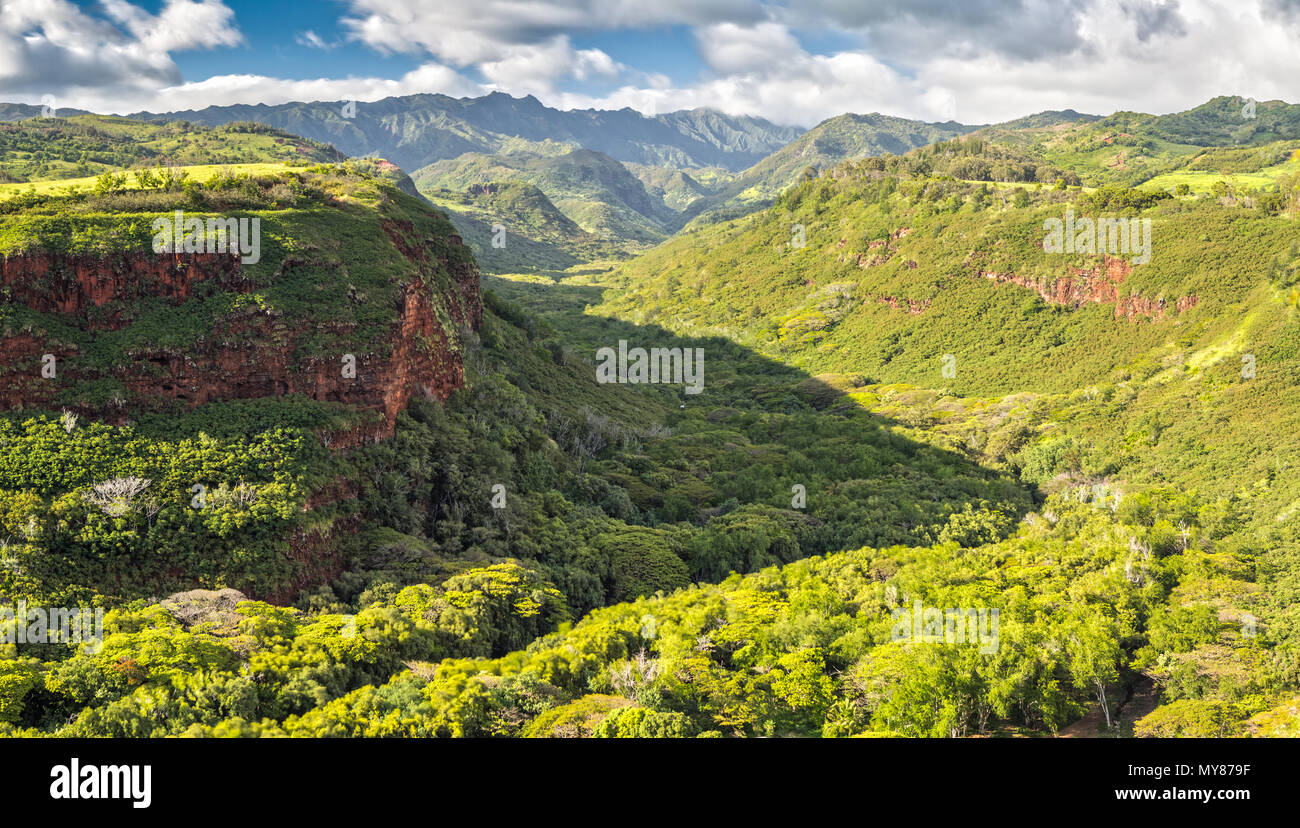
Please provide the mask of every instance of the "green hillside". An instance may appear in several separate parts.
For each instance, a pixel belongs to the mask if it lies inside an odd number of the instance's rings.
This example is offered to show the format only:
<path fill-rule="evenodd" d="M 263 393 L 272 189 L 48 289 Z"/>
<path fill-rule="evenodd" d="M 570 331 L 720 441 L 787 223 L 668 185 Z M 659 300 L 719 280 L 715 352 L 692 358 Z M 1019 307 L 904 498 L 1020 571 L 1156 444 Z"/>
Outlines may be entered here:
<path fill-rule="evenodd" d="M 609 242 L 643 247 L 666 237 L 674 212 L 648 194 L 644 185 L 623 166 L 604 154 L 583 149 L 576 149 L 559 156 L 540 156 L 524 151 L 492 156 L 469 154 L 418 169 L 411 176 L 422 192 L 444 190 L 465 191 L 474 186 L 506 181 L 521 181 L 538 189 L 566 216 L 587 232 Z"/>
<path fill-rule="evenodd" d="M 629 171 L 641 181 L 650 195 L 675 212 L 684 212 L 695 202 L 719 190 L 735 178 L 734 174 L 720 168 L 697 169 L 689 171 L 624 162 Z"/>
<path fill-rule="evenodd" d="M 459 279 L 474 266 L 466 251 L 448 240 L 452 227 L 425 204 L 353 165 L 319 165 L 254 175 L 225 172 L 206 181 L 156 182 L 142 189 L 116 185 L 72 195 L 26 195 L 0 201 L 0 246 L 9 273 L 30 261 L 33 269 L 23 281 L 5 279 L 0 330 L 8 358 L 0 374 L 6 400 L 26 400 L 3 413 L 0 498 L 5 504 L 3 594 L 39 601 L 88 600 L 111 603 L 211 580 L 272 595 L 316 574 L 287 548 L 290 534 L 327 530 L 348 513 L 346 504 L 322 501 L 316 510 L 306 508 L 339 473 L 326 448 L 333 434 L 375 427 L 375 393 L 290 393 L 281 375 L 331 376 L 345 353 L 362 367 L 387 363 L 396 349 L 397 310 L 416 283 L 445 329 L 409 346 L 413 354 L 444 360 L 462 337 L 454 321 Z M 232 215 L 257 225 L 235 254 L 216 261 L 197 256 L 178 268 L 192 279 L 186 288 L 166 289 L 172 255 L 156 251 L 158 221 L 170 232 L 176 210 L 200 221 Z M 402 254 L 413 237 L 436 247 L 441 259 L 432 265 Z M 151 259 L 162 263 L 151 279 L 112 281 Z M 192 507 L 194 486 L 211 491 L 213 510 Z M 80 307 L 72 298 L 88 286 L 101 291 Z"/>
<path fill-rule="evenodd" d="M 760 203 L 770 199 L 797 181 L 807 168 L 818 169 L 848 160 L 885 154 L 902 154 L 912 149 L 969 132 L 974 128 L 953 123 L 931 124 L 872 113 L 868 115 L 846 114 L 826 120 L 738 176 L 716 200 L 719 205 L 732 202 Z"/>
<path fill-rule="evenodd" d="M 1255 102 L 1236 96 L 1219 96 L 1192 110 L 1157 117 L 1151 125 L 1152 132 L 1168 141 L 1199 146 L 1230 146 L 1253 145 L 1300 137 L 1300 104 L 1289 104 L 1279 100 Z"/>
<path fill-rule="evenodd" d="M 1189 111 L 1158 116 L 1123 111 L 1102 119 L 1042 124 L 1016 120 L 981 131 L 983 138 L 1015 146 L 1077 173 L 1088 185 L 1111 184 L 1134 186 L 1149 181 L 1186 183 L 1180 180 L 1157 177 L 1180 170 L 1254 172 L 1284 162 L 1286 148 L 1300 138 L 1300 106 L 1276 101 L 1258 103 L 1249 118 L 1242 98 L 1220 97 Z"/>
<path fill-rule="evenodd" d="M 418 186 L 427 194 L 434 190 L 464 190 L 469 186 L 509 180 L 528 182 L 544 192 L 559 209 L 589 232 L 632 251 L 662 240 L 702 212 L 711 217 L 729 211 L 750 212 L 796 181 L 806 168 L 834 164 L 846 159 L 891 152 L 900 153 L 970 129 L 956 125 L 932 125 L 896 118 L 848 115 L 825 122 L 739 175 L 717 168 L 692 169 L 631 163 L 619 164 L 604 154 L 576 148 L 561 154 L 526 148 L 494 155 L 471 153 L 424 167 L 412 174 Z M 582 251 L 570 249 L 575 261 L 590 261 Z M 498 272 L 538 269 L 519 266 L 502 268 Z"/>
<path fill-rule="evenodd" d="M 424 194 L 432 203 L 446 211 L 482 267 L 489 272 L 507 273 L 563 271 L 578 264 L 621 255 L 621 247 L 589 233 L 557 209 L 541 190 L 520 180 L 470 185 L 464 192 L 425 188 Z"/>
<path fill-rule="evenodd" d="M 31 118 L 0 123 L 0 182 L 16 182 L 85 177 L 132 167 L 321 162 L 340 161 L 344 157 L 331 147 L 254 123 L 232 123 L 211 129 L 197 129 L 182 123 L 143 124 L 130 119 L 95 115 L 79 115 L 65 118 Z"/>

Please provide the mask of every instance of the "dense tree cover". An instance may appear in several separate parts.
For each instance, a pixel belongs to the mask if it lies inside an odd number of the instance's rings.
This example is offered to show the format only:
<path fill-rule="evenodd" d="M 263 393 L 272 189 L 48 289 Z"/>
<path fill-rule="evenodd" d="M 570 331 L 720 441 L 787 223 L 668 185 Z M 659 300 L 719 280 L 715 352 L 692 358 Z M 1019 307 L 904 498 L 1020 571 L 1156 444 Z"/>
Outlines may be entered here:
<path fill-rule="evenodd" d="M 1077 186 L 1082 182 L 1075 173 L 1050 164 L 1041 158 L 1007 145 L 989 141 L 978 135 L 941 141 L 913 150 L 902 156 L 885 155 L 866 158 L 855 165 L 846 165 L 843 170 L 860 169 L 895 175 L 929 176 L 992 182 L 1015 182 L 1053 184 L 1060 180 L 1069 185 Z"/>
<path fill-rule="evenodd" d="M 1116 189 L 1100 191 L 1096 200 L 1056 190 L 1022 190 L 1026 198 L 991 211 L 978 185 L 886 176 L 864 164 L 792 188 L 774 209 L 747 222 L 723 225 L 670 243 L 613 274 L 612 283 L 626 287 L 596 311 L 612 319 L 654 322 L 680 334 L 720 330 L 748 342 L 742 307 L 761 325 L 785 295 L 800 296 L 832 325 L 833 337 L 794 342 L 769 352 L 813 370 L 850 368 L 916 384 L 876 383 L 859 374 L 820 374 L 795 392 L 819 410 L 839 410 L 851 401 L 904 424 L 906 434 L 1013 472 L 1044 493 L 1071 490 L 1119 509 L 1115 532 L 1140 524 L 1149 528 L 1127 541 L 1130 552 L 1178 560 L 1179 569 L 1147 607 L 1135 634 L 1104 628 L 1092 642 L 1118 646 L 1115 670 L 1073 674 L 1076 690 L 1093 684 L 1092 705 L 1106 699 L 1108 715 L 1119 714 L 1137 676 L 1152 680 L 1163 706 L 1137 727 L 1137 735 L 1282 735 L 1295 725 L 1295 549 L 1300 547 L 1293 520 L 1300 489 L 1283 470 L 1300 459 L 1290 437 L 1300 425 L 1290 391 L 1296 380 L 1295 298 L 1276 288 L 1294 284 L 1292 213 L 1230 199 L 1183 201 Z M 1058 338 L 1049 352 L 1034 351 L 1028 311 L 1043 304 L 1016 289 L 1006 296 L 1007 317 L 982 284 L 949 302 L 933 323 L 865 302 L 844 307 L 844 296 L 882 283 L 896 298 L 915 272 L 909 265 L 857 277 L 851 240 L 862 237 L 864 253 L 895 246 L 894 257 L 932 255 L 955 233 L 954 252 L 970 257 L 965 211 L 984 238 L 975 248 L 982 270 L 1019 269 L 1035 259 L 1042 217 L 1098 208 L 1152 217 L 1158 228 L 1153 263 L 1126 274 L 1126 283 L 1155 295 L 1195 295 L 1206 313 L 1151 323 L 1090 314 L 1087 308 L 1057 310 L 1035 320 Z M 908 373 L 890 367 L 929 342 L 954 343 L 969 333 L 956 377 L 940 379 L 937 365 Z M 552 321 L 571 319 L 564 336 L 578 339 L 593 326 L 555 300 L 564 290 L 516 284 L 512 289 Z M 882 320 L 920 330 L 890 333 L 878 365 L 861 343 L 834 333 L 877 335 Z M 958 397 L 950 389 L 989 390 L 991 378 L 1015 364 L 1007 397 Z M 1170 485 L 1211 494 L 1211 501 L 1140 493 Z M 1087 348 L 1075 359 L 1061 352 L 1062 334 L 1074 326 Z M 805 225 L 809 250 L 791 251 L 791 224 Z M 945 279 L 934 303 L 964 284 Z M 945 192 L 960 196 L 946 211 L 924 205 L 944 203 Z M 1127 560 L 1124 578 L 1143 580 Z M 1294 190 L 1282 189 L 1287 204 L 1294 206 Z M 937 362 L 942 347 L 922 352 Z"/>
<path fill-rule="evenodd" d="M 500 655 L 593 608 L 770 566 L 856 543 L 984 542 L 989 535 L 971 530 L 989 515 L 989 531 L 1003 536 L 1029 503 L 1022 490 L 956 455 L 901 439 L 864 412 L 823 415 L 796 395 L 798 372 L 741 358 L 714 376 L 735 408 L 677 410 L 666 416 L 669 428 L 638 425 L 634 416 L 667 409 L 651 395 L 623 391 L 628 414 L 618 420 L 595 414 L 572 390 L 584 389 L 590 403 L 602 392 L 578 361 L 542 346 L 540 330 L 517 310 L 492 298 L 490 306 L 533 328 L 533 333 L 491 313 L 470 359 L 474 380 L 446 405 L 419 401 L 401 416 L 396 437 L 340 456 L 327 452 L 311 427 L 346 414 L 301 400 L 205 405 L 182 417 L 156 416 L 119 428 L 66 416 L 12 416 L 4 422 L 5 595 L 43 601 L 114 603 L 186 584 L 264 589 L 297 575 L 283 545 L 290 530 L 355 515 L 365 528 L 349 549 L 348 572 L 335 583 L 303 595 L 298 604 L 303 624 L 383 603 L 433 600 L 434 592 L 479 619 L 474 624 L 440 613 L 455 647 L 419 650 L 412 659 Z M 529 587 L 530 601 L 544 607 L 523 616 L 482 605 L 476 589 L 495 595 L 492 562 L 508 560 L 517 578 L 556 585 Z M 129 715 L 81 695 L 57 703 L 38 692 L 24 722 L 67 720 L 69 705 L 91 704 L 96 725 L 116 734 L 141 733 L 139 723 L 108 725 L 94 716 Z M 337 478 L 356 481 L 358 499 L 302 512 L 306 497 Z M 680 721 L 629 717 L 628 732 L 680 731 Z M 769 413 L 756 401 L 775 391 L 774 378 L 789 384 L 782 413 Z M 791 474 L 811 493 L 806 510 L 791 508 Z M 129 673 L 141 659 L 119 654 L 141 644 L 132 638 L 113 651 Z M 207 481 L 205 508 L 194 508 L 194 480 Z M 555 399 L 533 390 L 560 382 L 571 390 Z M 505 508 L 492 508 L 493 485 L 505 486 Z M 376 679 L 367 673 L 364 681 L 328 685 L 341 693 Z M 31 663 L 21 669 L 15 688 L 32 684 Z M 174 721 L 222 723 L 188 711 Z M 40 669 L 65 669 L 57 658 Z M 120 491 L 104 484 L 138 482 Z"/>
<path fill-rule="evenodd" d="M 966 550 L 953 544 L 846 551 L 598 610 L 567 631 L 545 634 L 565 614 L 558 593 L 513 564 L 468 570 L 437 588 L 417 584 L 370 604 L 352 619 L 245 602 L 226 618 L 191 613 L 186 626 L 161 607 L 130 606 L 110 613 L 103 650 L 43 663 L 31 659 L 6 661 L 0 708 L 12 733 L 51 728 L 64 735 L 525 736 L 889 735 L 940 736 L 1059 730 L 1100 699 L 1118 707 L 1135 669 L 1151 663 L 1179 664 L 1212 646 L 1224 664 L 1247 665 L 1177 691 L 1181 699 L 1141 721 L 1139 734 L 1236 735 L 1278 725 L 1296 681 L 1297 663 L 1280 657 L 1268 632 L 1246 638 L 1211 600 L 1170 608 L 1169 597 L 1237 581 L 1232 563 L 1200 553 L 1201 543 L 1222 531 L 1224 504 L 1208 504 L 1168 495 L 1148 495 L 1119 514 L 1075 491 L 1048 498 L 1043 514 L 1006 541 Z M 996 648 L 906 640 L 897 627 L 918 601 L 928 608 L 997 608 Z M 1189 526 L 1187 546 L 1163 550 L 1159 541 L 1161 516 L 1189 511 L 1215 519 Z M 484 660 L 540 635 L 524 649 Z"/>
<path fill-rule="evenodd" d="M 388 528 L 370 539 L 360 568 L 370 574 L 335 590 L 337 600 L 350 601 L 376 581 L 426 578 L 469 561 L 511 559 L 534 565 L 566 595 L 575 616 L 605 604 L 847 547 L 956 540 L 967 545 L 1006 535 L 1030 504 L 1025 490 L 955 454 L 900 437 L 862 410 L 822 414 L 797 395 L 800 374 L 737 352 L 719 363 L 709 380 L 721 389 L 708 406 L 662 407 L 663 390 L 610 392 L 595 383 L 589 366 L 561 350 L 551 351 L 556 331 L 534 327 L 531 333 L 492 313 L 484 324 L 481 347 L 468 355 L 474 371 L 469 388 L 456 393 L 446 406 L 416 401 L 400 419 L 395 439 L 360 450 L 354 457 L 363 523 Z M 490 297 L 489 306 L 522 322 L 518 311 Z M 796 483 L 807 492 L 806 506 L 792 503 Z M 504 506 L 494 507 L 493 486 L 503 486 Z M 559 386 L 566 392 L 551 399 L 540 390 Z"/>
<path fill-rule="evenodd" d="M 1202 146 L 1228 146 L 1264 143 L 1280 139 L 1294 139 L 1300 136 L 1300 105 L 1288 104 L 1279 100 L 1255 102 L 1249 117 L 1243 117 L 1244 106 L 1249 100 L 1235 96 L 1219 96 L 1202 105 L 1186 111 L 1150 118 L 1149 127 L 1152 134 L 1171 141 Z"/>
<path fill-rule="evenodd" d="M 588 390 L 590 406 L 599 404 L 592 376 L 556 357 L 504 319 L 490 316 L 483 334 L 482 373 L 447 405 L 420 401 L 400 418 L 396 437 L 341 457 L 326 451 L 318 433 L 350 423 L 346 411 L 309 401 L 213 404 L 181 416 L 169 411 L 121 428 L 65 417 L 12 415 L 0 424 L 6 451 L 0 464 L 3 527 L 13 565 L 6 575 L 9 593 L 45 599 L 63 595 L 128 597 L 182 583 L 269 588 L 294 579 L 284 537 L 290 529 L 329 525 L 354 513 L 370 528 L 356 553 L 361 573 L 324 600 L 349 602 L 385 578 L 402 586 L 452 571 L 469 561 L 510 558 L 531 562 L 562 588 L 576 614 L 618 600 L 848 546 L 938 541 L 983 542 L 970 521 L 986 520 L 999 537 L 1029 504 L 1022 490 L 956 455 L 900 438 L 863 411 L 824 415 L 793 394 L 797 375 L 774 366 L 739 361 L 730 368 L 788 374 L 787 411 L 767 414 L 751 398 L 778 390 L 768 372 L 726 380 L 736 408 L 679 410 L 667 416 L 668 429 L 624 424 L 568 400 L 545 409 L 520 389 L 558 382 Z M 354 481 L 360 498 L 302 512 L 310 494 L 340 479 Z M 97 485 L 128 479 L 144 481 L 142 490 L 107 506 L 93 501 Z M 812 493 L 806 508 L 792 508 L 791 488 L 796 483 Z M 505 486 L 504 509 L 492 507 L 494 485 Z"/>
<path fill-rule="evenodd" d="M 1194 156 L 1186 165 L 1187 169 L 1202 170 L 1225 174 L 1254 172 L 1283 163 L 1292 158 L 1300 147 L 1300 141 L 1282 141 L 1258 146 L 1208 149 Z"/>
<path fill-rule="evenodd" d="M 1116 187 L 1102 187 L 1086 195 L 1081 202 L 1081 208 L 1097 212 L 1106 211 L 1140 211 L 1148 208 L 1163 200 L 1172 198 L 1171 194 L 1163 191 L 1147 191 Z"/>
<path fill-rule="evenodd" d="M 347 514 L 347 505 L 324 504 L 307 514 L 303 508 L 312 494 L 336 479 L 341 469 L 322 443 L 316 429 L 346 426 L 357 416 L 333 406 L 290 397 L 281 400 L 217 403 L 188 414 L 172 413 L 144 418 L 136 424 L 116 427 L 71 415 L 9 415 L 0 419 L 0 550 L 0 594 L 60 606 L 73 602 L 113 602 L 191 585 L 232 586 L 268 594 L 302 577 L 303 565 L 289 554 L 289 534 L 310 527 L 327 527 Z"/>
<path fill-rule="evenodd" d="M 385 682 L 412 660 L 485 655 L 523 645 L 567 617 L 558 593 L 515 565 L 499 565 L 467 571 L 436 588 L 425 585 L 410 587 L 352 617 L 335 614 L 304 616 L 301 612 L 254 601 L 242 602 L 232 614 L 211 610 L 188 614 L 184 625 L 163 606 L 137 602 L 108 613 L 103 645 L 94 649 L 69 647 L 65 658 L 40 665 L 24 659 L 1 661 L 4 724 L 59 729 L 60 735 L 133 736 L 165 735 L 210 727 L 238 729 L 241 721 L 290 721 L 358 687 Z M 178 606 L 204 600 L 185 594 Z"/>

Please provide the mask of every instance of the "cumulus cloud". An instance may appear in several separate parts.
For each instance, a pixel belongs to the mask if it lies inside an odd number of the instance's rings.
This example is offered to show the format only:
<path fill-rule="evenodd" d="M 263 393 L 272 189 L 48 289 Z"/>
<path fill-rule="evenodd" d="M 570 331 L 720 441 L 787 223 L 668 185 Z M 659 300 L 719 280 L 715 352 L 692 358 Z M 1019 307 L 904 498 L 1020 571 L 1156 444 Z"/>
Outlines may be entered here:
<path fill-rule="evenodd" d="M 1085 46 L 1078 30 L 1079 22 L 1091 4 L 1090 0 L 899 0 L 794 0 L 787 6 L 780 7 L 773 13 L 784 22 L 800 27 L 823 26 L 862 33 L 872 53 L 886 60 L 911 63 L 930 55 L 975 55 L 995 53 L 1026 60 L 1069 54 Z"/>
<path fill-rule="evenodd" d="M 908 4 L 819 1 L 785 6 L 769 20 L 753 25 L 722 23 L 696 29 L 702 57 L 717 76 L 652 91 L 656 111 L 700 105 L 807 126 L 842 112 L 879 112 L 921 119 L 989 123 L 1047 109 L 1073 108 L 1105 115 L 1122 108 L 1159 113 L 1191 108 L 1217 95 L 1238 94 L 1262 99 L 1296 99 L 1293 80 L 1300 68 L 1300 30 L 1278 24 L 1291 0 L 1225 2 L 1221 0 L 1081 0 L 1047 6 L 1028 0 L 923 0 Z M 817 31 L 816 22 L 862 37 L 863 46 L 826 55 L 810 53 L 793 41 L 800 32 Z M 644 109 L 644 91 L 624 87 L 605 96 L 567 95 L 550 102 L 568 106 L 631 106 Z M 1060 31 L 1047 33 L 1053 12 Z M 992 25 L 1006 29 L 995 37 L 989 30 Z M 889 33 L 888 47 L 877 45 Z M 770 60 L 758 59 L 765 48 Z"/>
<path fill-rule="evenodd" d="M 729 74 L 759 71 L 771 64 L 800 59 L 804 53 L 797 40 L 787 27 L 776 23 L 766 22 L 750 27 L 728 22 L 701 27 L 696 33 L 702 55 L 709 66 L 718 73 Z"/>
<path fill-rule="evenodd" d="M 248 74 L 214 76 L 201 81 L 180 84 L 162 89 L 134 100 L 130 105 L 96 109 L 124 113 L 134 111 L 177 111 L 234 104 L 261 103 L 272 105 L 297 101 L 374 101 L 389 97 L 434 92 L 457 96 L 478 96 L 492 90 L 464 77 L 453 69 L 436 63 L 426 63 L 396 79 L 369 77 L 362 78 L 289 80 Z"/>
<path fill-rule="evenodd" d="M 554 93 L 557 81 L 570 77 L 581 81 L 617 77 L 622 67 L 607 54 L 599 49 L 574 49 L 567 36 L 559 35 L 539 44 L 516 45 L 502 51 L 500 58 L 478 63 L 478 69 L 493 87 L 518 93 L 543 95 Z"/>
<path fill-rule="evenodd" d="M 243 39 L 233 25 L 234 12 L 218 0 L 168 0 L 158 15 L 151 15 L 125 0 L 101 0 L 101 4 L 109 17 L 123 26 L 143 49 L 165 53 L 192 49 L 236 45 Z"/>
<path fill-rule="evenodd" d="M 156 16 L 122 0 L 102 0 L 105 17 L 95 17 L 67 0 L 0 0 L 0 90 L 13 99 L 48 95 L 58 98 L 94 98 L 97 92 L 131 93 L 181 82 L 181 74 L 169 54 L 173 51 L 236 45 L 242 41 L 231 10 L 218 0 L 167 0 Z"/>
<path fill-rule="evenodd" d="M 532 95 L 560 108 L 633 108 L 649 113 L 702 106 L 807 126 L 843 112 L 878 112 L 922 119 L 988 123 L 1046 109 L 1072 108 L 1104 114 L 1120 109 L 1165 112 L 1188 108 L 1219 94 L 1248 95 L 1260 100 L 1292 96 L 1300 60 L 1300 0 L 658 0 L 342 0 L 341 42 L 417 60 L 420 67 L 399 78 L 330 78 L 291 80 L 244 75 L 182 80 L 169 52 L 240 42 L 230 10 L 217 0 L 168 0 L 156 16 L 125 0 L 104 0 L 102 17 L 92 17 L 65 0 L 0 0 L 0 96 L 12 99 L 52 90 L 81 106 L 119 111 L 297 100 L 368 100 L 420 91 L 470 96 L 493 90 Z M 624 65 L 612 49 L 574 46 L 580 36 L 636 30 L 648 38 L 691 32 L 704 69 L 697 77 L 682 77 L 680 65 Z M 295 36 L 303 45 L 334 49 L 341 41 L 308 31 Z M 837 42 L 836 49 L 810 49 L 809 44 Z M 185 98 L 183 107 L 159 104 Z"/>
<path fill-rule="evenodd" d="M 648 113 L 698 105 L 807 126 L 844 111 L 877 111 L 930 120 L 997 121 L 1044 109 L 1077 108 L 1105 114 L 1123 108 L 1162 112 L 1193 106 L 1221 93 L 1285 98 L 1300 55 L 1300 33 L 1278 22 L 1290 20 L 1300 0 L 824 0 L 673 2 L 658 3 L 538 0 L 524 4 L 501 0 L 352 0 L 344 23 L 351 37 L 380 50 L 426 52 L 456 67 L 479 67 L 493 88 L 537 95 L 548 104 L 564 107 L 632 107 Z M 589 76 L 564 33 L 663 26 L 690 26 L 708 72 L 705 77 L 650 83 L 632 67 L 617 66 L 618 89 L 597 95 L 556 88 L 558 78 Z M 828 54 L 809 53 L 801 44 L 801 36 L 832 32 L 861 45 Z"/>
<path fill-rule="evenodd" d="M 527 3 L 516 0 L 349 0 L 350 11 L 341 22 L 352 38 L 380 50 L 401 53 L 427 52 L 445 62 L 459 66 L 505 59 L 520 45 L 538 45 L 562 35 L 672 25 L 702 26 L 717 22 L 759 23 L 769 15 L 761 0 L 533 0 Z"/>

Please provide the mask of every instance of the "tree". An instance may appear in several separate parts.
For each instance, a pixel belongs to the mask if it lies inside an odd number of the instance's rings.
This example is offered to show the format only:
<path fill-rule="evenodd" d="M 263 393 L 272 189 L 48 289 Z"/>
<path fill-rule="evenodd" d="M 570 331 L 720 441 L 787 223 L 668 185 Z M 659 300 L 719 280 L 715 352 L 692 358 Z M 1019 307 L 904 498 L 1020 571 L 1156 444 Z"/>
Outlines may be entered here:
<path fill-rule="evenodd" d="M 106 514 L 113 517 L 122 517 L 133 512 L 136 499 L 148 489 L 152 481 L 135 477 L 116 478 L 95 484 L 85 496 L 87 502 L 98 508 Z"/>
<path fill-rule="evenodd" d="M 1068 671 L 1075 686 L 1081 689 L 1088 688 L 1094 693 L 1102 709 L 1107 727 L 1111 727 L 1112 723 L 1106 687 L 1118 679 L 1118 668 L 1123 652 L 1118 640 L 1119 632 L 1114 621 L 1096 611 L 1085 608 L 1077 608 L 1071 612 L 1068 623 L 1066 647 Z"/>
<path fill-rule="evenodd" d="M 97 177 L 94 189 L 95 195 L 104 195 L 120 191 L 125 187 L 127 175 L 125 172 L 116 172 L 106 171 Z"/>

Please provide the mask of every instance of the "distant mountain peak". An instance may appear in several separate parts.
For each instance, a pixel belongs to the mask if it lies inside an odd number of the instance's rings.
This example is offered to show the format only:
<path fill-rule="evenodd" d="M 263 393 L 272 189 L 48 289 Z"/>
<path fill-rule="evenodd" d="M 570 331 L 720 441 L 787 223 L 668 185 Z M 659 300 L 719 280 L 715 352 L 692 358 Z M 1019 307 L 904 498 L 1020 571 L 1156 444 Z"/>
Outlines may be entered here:
<path fill-rule="evenodd" d="M 172 113 L 136 113 L 131 117 L 182 119 L 213 126 L 235 120 L 253 120 L 335 145 L 350 156 L 378 152 L 411 172 L 429 164 L 473 152 L 495 154 L 517 140 L 538 143 L 549 140 L 579 145 L 608 155 L 618 161 L 687 168 L 720 167 L 735 172 L 753 165 L 803 132 L 797 128 L 776 126 L 762 119 L 730 115 L 707 109 L 650 118 L 629 107 L 618 110 L 560 110 L 547 106 L 535 96 L 515 97 L 498 89 L 479 97 L 451 98 L 437 93 L 392 97 L 358 108 L 355 117 L 340 119 L 338 103 L 301 103 L 217 106 Z"/>

